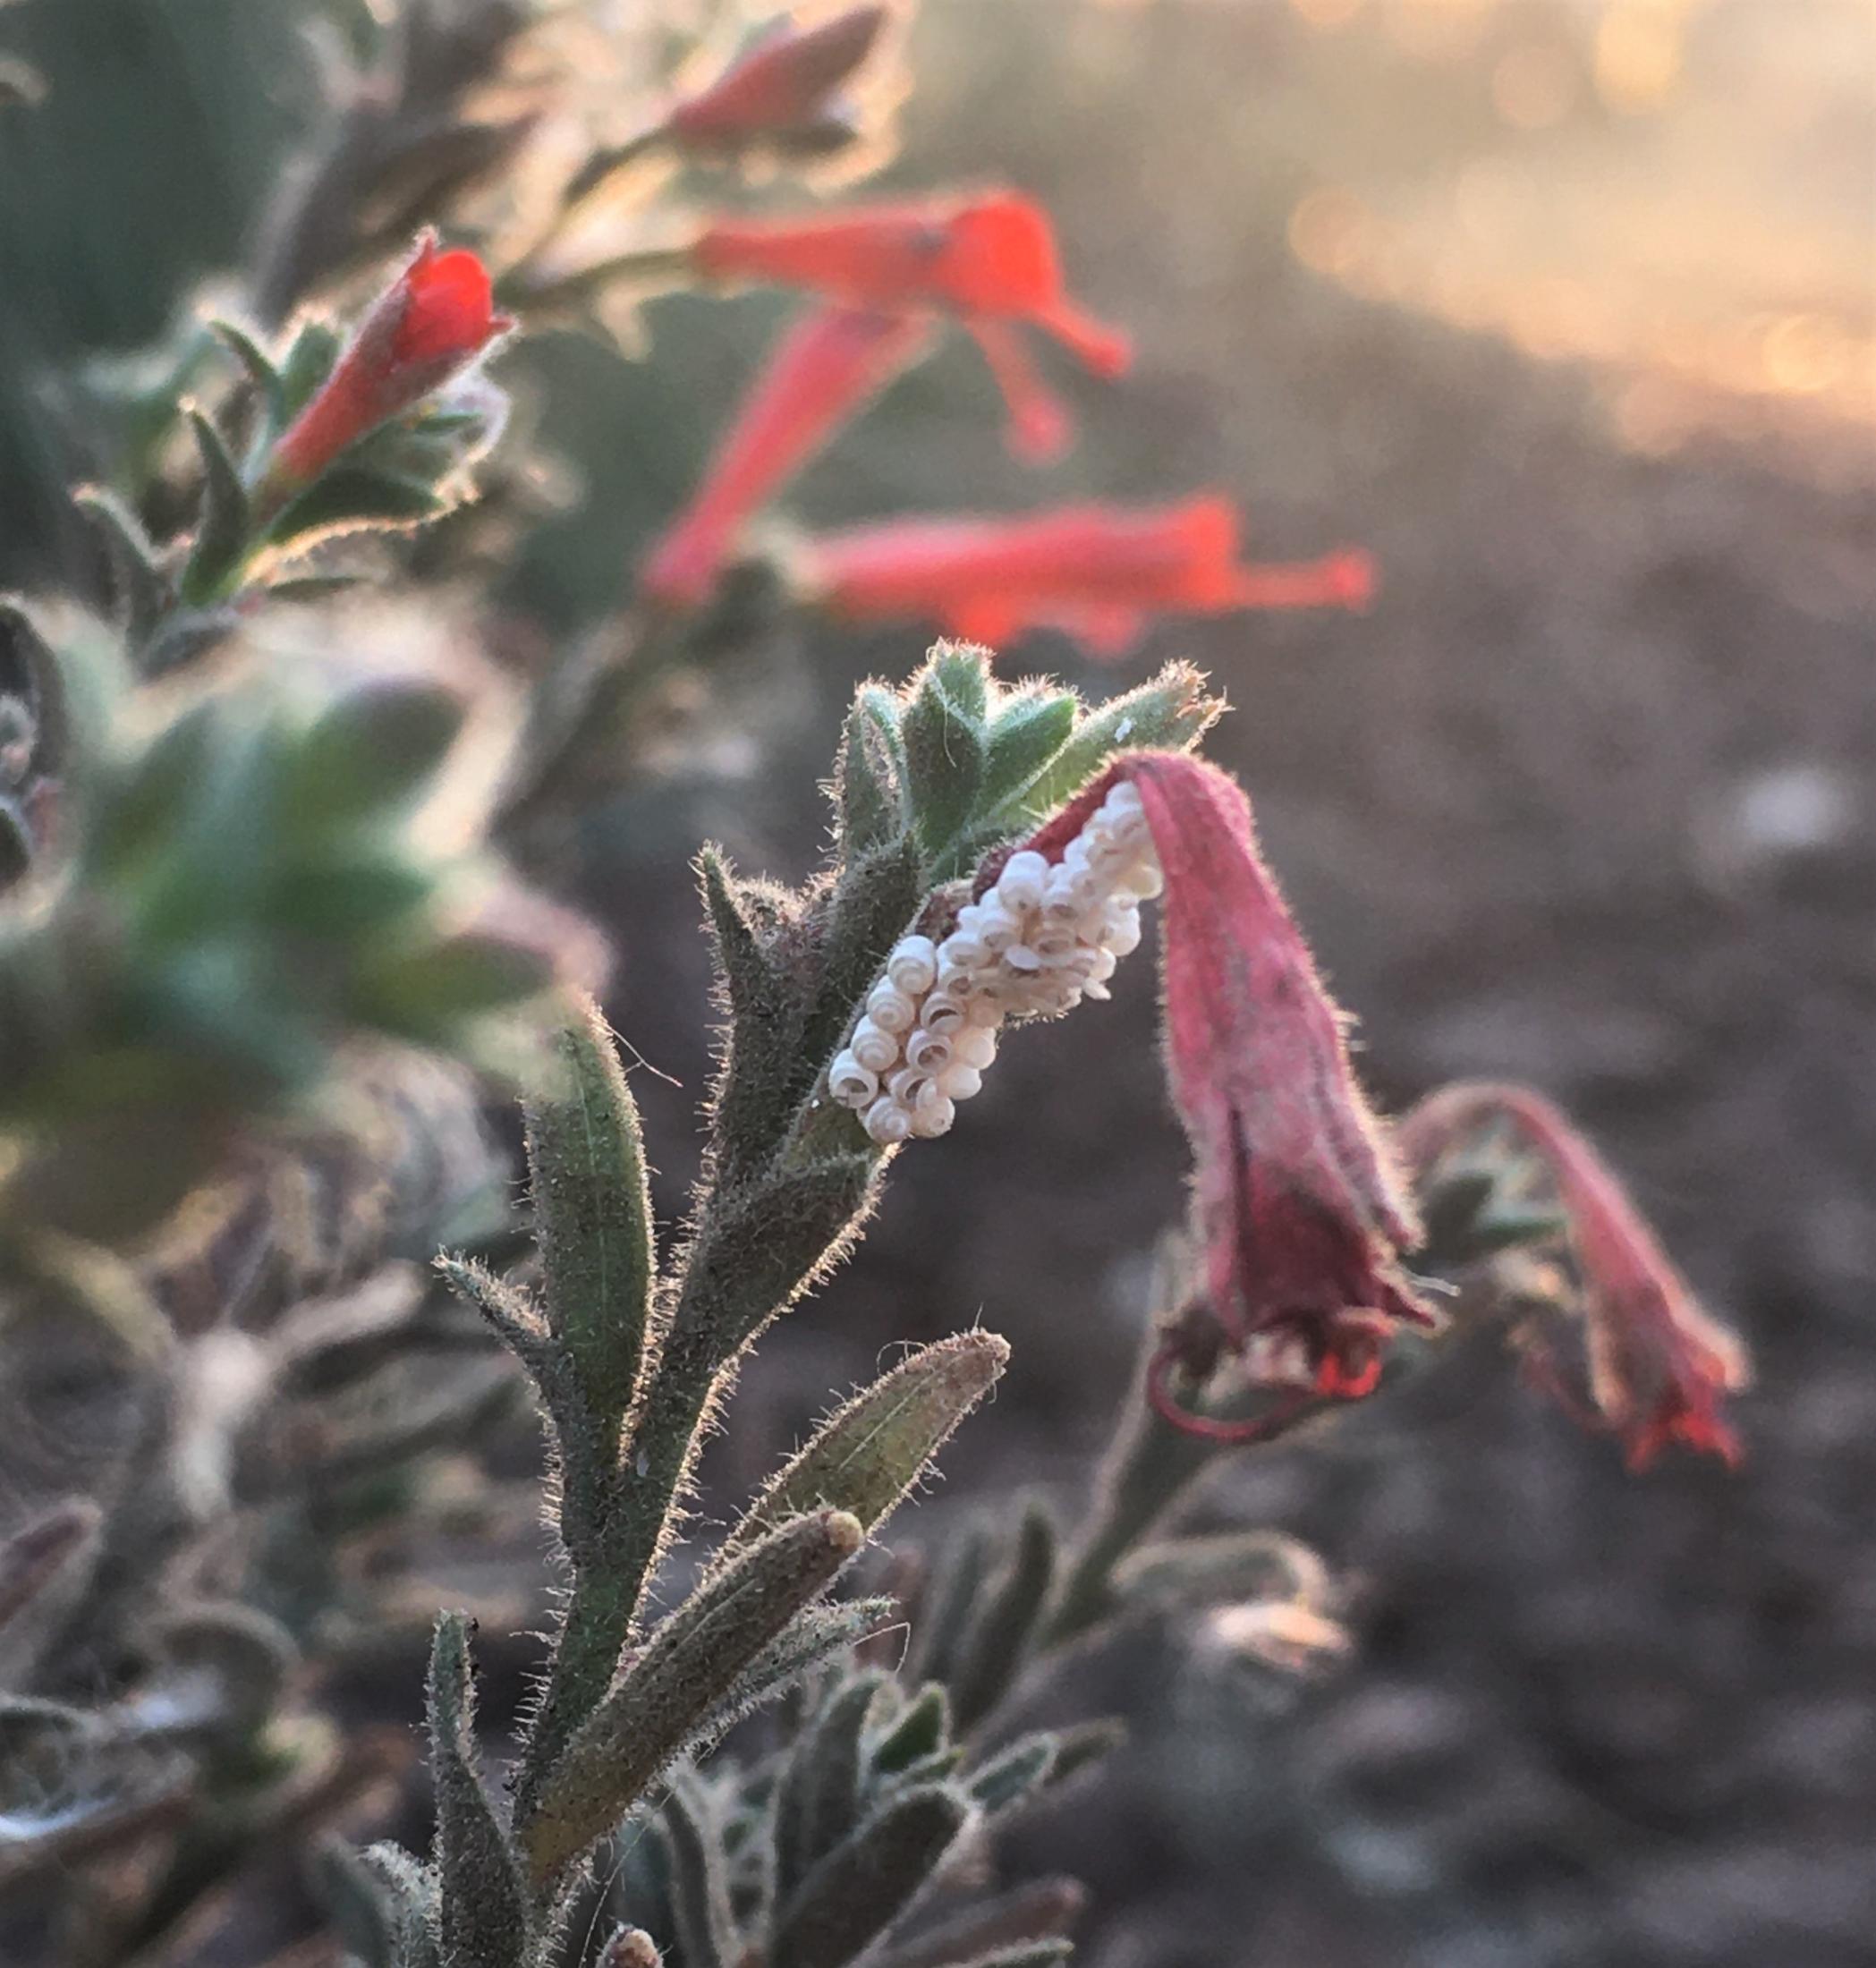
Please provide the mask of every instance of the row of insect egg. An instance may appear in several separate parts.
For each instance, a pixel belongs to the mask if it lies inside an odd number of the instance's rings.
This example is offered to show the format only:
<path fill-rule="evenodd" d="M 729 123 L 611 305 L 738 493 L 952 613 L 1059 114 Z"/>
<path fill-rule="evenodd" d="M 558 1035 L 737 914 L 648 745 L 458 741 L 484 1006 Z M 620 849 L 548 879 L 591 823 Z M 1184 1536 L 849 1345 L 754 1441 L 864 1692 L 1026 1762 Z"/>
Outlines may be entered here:
<path fill-rule="evenodd" d="M 1161 875 L 1136 790 L 1124 782 L 1116 785 L 1055 863 L 1031 849 L 1014 853 L 981 900 L 961 910 L 955 929 L 940 944 L 924 936 L 907 936 L 896 946 L 847 1043 L 828 1071 L 831 1098 L 861 1113 L 869 1135 L 883 1143 L 941 1135 L 953 1124 L 956 1102 L 974 1095 L 996 1052 L 996 1032 L 1006 1018 L 1060 1014 L 1087 997 L 1101 998 L 1118 960 L 1140 942 L 1139 903 L 1160 892 Z"/>

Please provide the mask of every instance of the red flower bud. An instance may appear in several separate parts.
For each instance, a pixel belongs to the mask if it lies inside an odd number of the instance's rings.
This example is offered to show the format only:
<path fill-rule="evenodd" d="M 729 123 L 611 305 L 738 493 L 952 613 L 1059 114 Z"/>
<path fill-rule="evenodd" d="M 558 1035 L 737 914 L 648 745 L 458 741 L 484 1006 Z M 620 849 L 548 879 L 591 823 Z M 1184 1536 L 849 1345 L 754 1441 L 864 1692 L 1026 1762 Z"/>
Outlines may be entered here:
<path fill-rule="evenodd" d="M 802 286 L 855 307 L 891 310 L 944 311 L 958 317 L 978 339 L 1010 404 L 1013 447 L 1024 455 L 1046 455 L 1058 448 L 1066 433 L 1065 415 L 1038 382 L 1005 325 L 1027 322 L 1060 340 L 1086 367 L 1108 377 L 1124 373 L 1132 357 L 1128 341 L 1075 306 L 1066 293 L 1051 223 L 1040 205 L 1011 193 L 997 193 L 966 201 L 875 206 L 793 221 L 722 221 L 706 229 L 691 248 L 693 265 L 704 277 Z"/>
<path fill-rule="evenodd" d="M 802 318 L 785 335 L 712 456 L 702 485 L 686 509 L 652 547 L 641 575 L 641 590 L 649 599 L 675 607 L 693 607 L 705 598 L 742 524 L 864 403 L 915 358 L 930 334 L 927 323 L 908 316 L 829 306 Z"/>
<path fill-rule="evenodd" d="M 392 418 L 417 405 L 470 364 L 513 321 L 493 311 L 490 277 L 476 255 L 464 250 L 438 252 L 434 235 L 425 233 L 411 263 L 369 311 L 318 392 L 275 447 L 267 478 L 277 489 L 291 490 L 315 479 L 339 454 Z"/>
<path fill-rule="evenodd" d="M 1187 1430 L 1244 1441 L 1268 1432 L 1314 1397 L 1361 1398 L 1377 1385 L 1387 1340 L 1402 1323 L 1425 1327 L 1434 1320 L 1399 1268 L 1396 1257 L 1420 1242 L 1419 1225 L 1349 1064 L 1342 1015 L 1327 995 L 1303 939 L 1256 848 L 1249 804 L 1238 785 L 1215 768 L 1183 754 L 1123 755 L 1029 844 L 1054 859 L 1118 778 L 1137 787 L 1164 876 L 1163 954 L 1166 1045 L 1171 1092 L 1193 1147 L 1195 1221 L 1204 1256 L 1206 1300 L 1167 1341 L 1150 1383 L 1160 1413 Z M 1241 1355 L 1252 1382 L 1289 1390 L 1279 1408 L 1249 1424 L 1219 1423 L 1187 1412 L 1172 1393 L 1175 1369 L 1203 1370 L 1222 1348 Z"/>
<path fill-rule="evenodd" d="M 828 613 L 850 620 L 927 619 L 962 638 L 998 647 L 1033 627 L 1051 625 L 1075 635 L 1099 657 L 1118 656 L 1137 638 L 1148 615 L 1159 612 L 1219 613 L 1243 608 L 1364 606 L 1372 592 L 1372 569 L 1366 555 L 1346 549 L 1312 564 L 1249 566 L 1238 562 L 1239 515 L 1227 499 L 1212 494 L 1157 510 L 1086 505 L 1021 518 L 973 517 L 896 521 L 819 538 L 806 552 L 806 583 Z"/>
<path fill-rule="evenodd" d="M 1579 1274 L 1592 1418 L 1622 1438 L 1631 1469 L 1643 1468 L 1661 1448 L 1677 1441 L 1736 1465 L 1742 1450 L 1719 1410 L 1721 1396 L 1750 1383 L 1750 1361 L 1738 1340 L 1705 1313 L 1611 1171 L 1563 1113 L 1540 1094 L 1517 1086 L 1462 1082 L 1430 1095 L 1400 1124 L 1403 1153 L 1422 1172 L 1462 1136 L 1496 1120 L 1507 1121 L 1543 1158 L 1557 1183 Z M 1537 1377 L 1562 1396 L 1564 1385 L 1542 1345 L 1531 1357 Z"/>
<path fill-rule="evenodd" d="M 789 148 L 795 141 L 814 145 L 838 116 L 837 92 L 873 51 L 892 11 L 882 4 L 853 6 L 814 26 L 802 28 L 784 18 L 708 86 L 675 105 L 662 125 L 668 141 L 693 154 L 731 154 L 766 141 Z"/>

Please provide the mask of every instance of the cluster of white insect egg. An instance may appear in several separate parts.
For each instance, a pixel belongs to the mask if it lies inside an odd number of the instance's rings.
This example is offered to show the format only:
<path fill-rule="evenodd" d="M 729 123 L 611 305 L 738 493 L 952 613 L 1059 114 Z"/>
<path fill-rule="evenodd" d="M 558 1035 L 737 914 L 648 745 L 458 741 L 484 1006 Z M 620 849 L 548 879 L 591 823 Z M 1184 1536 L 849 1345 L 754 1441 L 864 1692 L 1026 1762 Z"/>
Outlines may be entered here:
<path fill-rule="evenodd" d="M 1160 893 L 1162 877 L 1136 788 L 1119 781 L 1054 863 L 1031 849 L 1013 854 L 982 899 L 960 910 L 955 929 L 941 943 L 915 934 L 896 944 L 853 1031 L 828 1071 L 832 1099 L 861 1114 L 868 1134 L 881 1144 L 942 1135 L 953 1125 L 956 1103 L 975 1094 L 997 1049 L 997 1031 L 1006 1019 L 1060 1014 L 1088 997 L 1104 999 L 1116 963 L 1141 941 L 1140 903 Z"/>

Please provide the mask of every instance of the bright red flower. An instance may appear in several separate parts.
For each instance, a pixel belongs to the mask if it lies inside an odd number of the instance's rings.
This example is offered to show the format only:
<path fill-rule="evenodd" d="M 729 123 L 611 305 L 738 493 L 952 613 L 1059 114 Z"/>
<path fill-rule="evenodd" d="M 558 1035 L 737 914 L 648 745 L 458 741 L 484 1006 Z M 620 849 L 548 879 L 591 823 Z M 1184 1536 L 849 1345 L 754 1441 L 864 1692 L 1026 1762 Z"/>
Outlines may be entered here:
<path fill-rule="evenodd" d="M 854 132 L 843 119 L 836 92 L 870 55 L 892 12 L 882 4 L 853 6 L 807 29 L 783 18 L 708 86 L 675 105 L 662 125 L 666 140 L 690 153 L 733 154 L 762 143 L 791 151 L 813 150 L 844 142 Z"/>
<path fill-rule="evenodd" d="M 1010 405 L 1013 446 L 1024 455 L 1044 456 L 1059 448 L 1067 430 L 1065 414 L 1043 388 L 1009 328 L 1019 321 L 1040 328 L 1065 344 L 1089 369 L 1109 377 L 1124 373 L 1132 357 L 1128 340 L 1080 310 L 1067 295 L 1051 223 L 1040 205 L 1013 193 L 994 193 L 968 200 L 866 207 L 789 221 L 720 221 L 706 230 L 690 249 L 693 266 L 706 278 L 801 286 L 858 308 L 952 313 L 978 338 Z"/>
<path fill-rule="evenodd" d="M 1736 1465 L 1742 1452 L 1719 1408 L 1722 1395 L 1749 1384 L 1750 1364 L 1741 1343 L 1706 1314 L 1612 1172 L 1565 1115 L 1544 1097 L 1519 1086 L 1462 1082 L 1428 1096 L 1401 1124 L 1400 1145 L 1415 1166 L 1424 1171 L 1457 1139 L 1495 1120 L 1507 1121 L 1544 1159 L 1558 1186 L 1580 1278 L 1592 1400 L 1597 1421 L 1621 1437 L 1631 1469 L 1642 1469 L 1663 1447 L 1678 1441 Z M 1532 1355 L 1539 1378 L 1563 1392 L 1547 1353 Z"/>
<path fill-rule="evenodd" d="M 1361 1398 L 1378 1384 L 1387 1343 L 1400 1325 L 1430 1326 L 1434 1319 L 1400 1269 L 1397 1256 L 1419 1244 L 1421 1229 L 1350 1065 L 1342 1016 L 1324 989 L 1309 950 L 1255 844 L 1250 805 L 1237 784 L 1212 766 L 1183 754 L 1142 752 L 1121 757 L 1029 844 L 1055 860 L 1118 778 L 1137 787 L 1165 879 L 1162 926 L 1166 1043 L 1171 1092 L 1193 1147 L 1195 1219 L 1204 1254 L 1205 1303 L 1168 1336 L 1150 1382 L 1159 1412 L 1188 1431 L 1241 1440 L 1269 1432 L 1316 1397 Z M 1185 1410 L 1171 1389 L 1175 1369 L 1203 1371 L 1223 1349 L 1240 1354 L 1252 1382 L 1288 1391 L 1277 1409 L 1249 1424 L 1220 1423 Z"/>
<path fill-rule="evenodd" d="M 704 599 L 742 524 L 864 403 L 917 357 L 930 333 L 929 323 L 910 316 L 839 307 L 817 308 L 797 322 L 782 340 L 710 459 L 702 485 L 688 506 L 653 546 L 641 572 L 641 589 L 649 599 L 673 607 L 693 607 Z"/>
<path fill-rule="evenodd" d="M 322 386 L 275 447 L 267 476 L 276 489 L 293 489 L 310 482 L 343 451 L 399 413 L 411 409 L 454 377 L 514 323 L 493 310 L 490 276 L 478 258 L 467 250 L 438 251 L 434 234 L 424 234 L 410 264 L 368 312 Z"/>
<path fill-rule="evenodd" d="M 1263 566 L 1239 563 L 1239 516 L 1227 498 L 1212 494 L 1155 510 L 1085 504 L 1033 516 L 900 520 L 819 538 L 805 551 L 805 581 L 828 613 L 851 620 L 922 618 L 967 640 L 1000 647 L 1036 625 L 1055 625 L 1078 637 L 1098 656 L 1118 656 L 1137 638 L 1148 615 L 1159 612 L 1218 613 L 1244 608 L 1362 607 L 1371 599 L 1374 575 L 1367 555 L 1347 549 L 1308 564 Z"/>

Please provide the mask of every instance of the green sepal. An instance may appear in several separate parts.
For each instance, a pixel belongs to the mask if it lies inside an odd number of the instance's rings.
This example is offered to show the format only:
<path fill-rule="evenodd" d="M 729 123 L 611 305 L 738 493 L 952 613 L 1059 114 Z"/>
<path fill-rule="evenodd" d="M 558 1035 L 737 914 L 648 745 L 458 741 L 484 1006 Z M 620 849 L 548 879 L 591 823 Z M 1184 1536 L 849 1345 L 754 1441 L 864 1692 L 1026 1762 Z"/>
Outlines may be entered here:
<path fill-rule="evenodd" d="M 1016 1808 L 1047 1783 L 1055 1767 L 1058 1743 L 1049 1732 L 1037 1732 L 1020 1738 L 970 1773 L 966 1786 L 974 1803 L 988 1815 L 993 1817 Z"/>
<path fill-rule="evenodd" d="M 469 1646 L 470 1622 L 465 1613 L 444 1612 L 437 1621 L 429 1666 L 428 1714 L 437 1819 L 435 1862 L 439 1886 L 438 1920 L 443 1956 L 448 1968 L 524 1968 L 531 1951 L 526 1894 L 514 1853 L 479 1774 L 473 1725 L 473 1692 Z"/>
<path fill-rule="evenodd" d="M 342 338 L 330 324 L 314 318 L 302 321 L 279 367 L 281 394 L 281 417 L 283 428 L 300 414 L 330 375 L 342 348 Z"/>
<path fill-rule="evenodd" d="M 246 330 L 228 320 L 214 318 L 208 326 L 241 364 L 259 401 L 264 422 L 259 435 L 264 446 L 285 428 L 285 392 L 281 372 Z"/>

